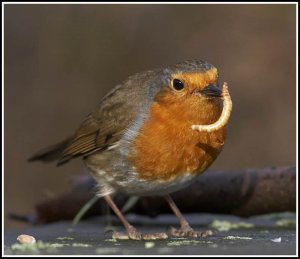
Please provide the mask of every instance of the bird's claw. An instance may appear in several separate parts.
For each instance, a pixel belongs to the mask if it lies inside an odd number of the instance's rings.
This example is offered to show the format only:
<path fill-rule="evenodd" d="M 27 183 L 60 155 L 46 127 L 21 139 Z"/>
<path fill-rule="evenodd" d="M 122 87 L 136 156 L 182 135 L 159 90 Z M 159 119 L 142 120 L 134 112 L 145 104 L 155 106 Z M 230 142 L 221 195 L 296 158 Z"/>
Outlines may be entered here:
<path fill-rule="evenodd" d="M 185 227 L 181 227 L 180 229 L 177 229 L 173 227 L 170 228 L 169 233 L 171 236 L 178 237 L 207 237 L 216 234 L 216 231 L 212 230 L 196 231 L 194 230 L 189 226 Z"/>
<path fill-rule="evenodd" d="M 157 233 L 143 234 L 139 232 L 134 228 L 132 228 L 126 232 L 113 232 L 112 238 L 114 239 L 121 240 L 159 240 L 163 240 L 168 238 L 168 235 L 165 233 Z"/>

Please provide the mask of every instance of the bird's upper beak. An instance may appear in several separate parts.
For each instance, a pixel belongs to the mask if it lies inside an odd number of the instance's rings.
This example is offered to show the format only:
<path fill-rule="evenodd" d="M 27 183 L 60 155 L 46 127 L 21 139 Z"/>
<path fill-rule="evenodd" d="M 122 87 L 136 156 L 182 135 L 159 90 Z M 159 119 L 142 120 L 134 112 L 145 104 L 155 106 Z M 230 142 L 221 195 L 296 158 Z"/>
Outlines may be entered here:
<path fill-rule="evenodd" d="M 222 97 L 222 90 L 216 85 L 209 85 L 207 86 L 201 90 L 197 91 L 196 94 L 208 97 Z"/>

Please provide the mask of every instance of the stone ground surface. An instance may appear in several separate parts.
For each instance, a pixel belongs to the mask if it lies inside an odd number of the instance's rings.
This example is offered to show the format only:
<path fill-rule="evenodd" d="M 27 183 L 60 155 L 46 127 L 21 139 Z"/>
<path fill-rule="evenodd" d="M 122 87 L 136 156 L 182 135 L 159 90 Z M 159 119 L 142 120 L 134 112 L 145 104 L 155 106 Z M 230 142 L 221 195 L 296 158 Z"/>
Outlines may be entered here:
<path fill-rule="evenodd" d="M 186 215 L 187 219 L 196 230 L 206 229 L 212 222 L 219 230 L 216 235 L 205 238 L 171 238 L 161 241 L 149 241 L 115 240 L 111 239 L 111 231 L 107 230 L 108 223 L 106 217 L 99 217 L 83 221 L 76 226 L 72 226 L 71 222 L 61 222 L 19 230 L 5 232 L 4 239 L 4 255 L 21 254 L 28 254 L 95 255 L 154 255 L 158 254 L 163 255 L 224 255 L 296 255 L 296 215 L 293 213 L 281 213 L 253 217 L 246 219 L 228 215 L 204 214 L 194 214 Z M 127 215 L 128 220 L 141 231 L 145 233 L 166 231 L 169 226 L 177 227 L 177 222 L 175 217 L 170 215 L 163 215 L 153 219 L 145 217 L 133 215 Z M 26 234 L 34 236 L 39 242 L 34 245 L 23 245 L 17 244 L 16 239 L 19 234 Z M 113 216 L 111 223 L 116 230 L 120 231 L 124 230 Z"/>

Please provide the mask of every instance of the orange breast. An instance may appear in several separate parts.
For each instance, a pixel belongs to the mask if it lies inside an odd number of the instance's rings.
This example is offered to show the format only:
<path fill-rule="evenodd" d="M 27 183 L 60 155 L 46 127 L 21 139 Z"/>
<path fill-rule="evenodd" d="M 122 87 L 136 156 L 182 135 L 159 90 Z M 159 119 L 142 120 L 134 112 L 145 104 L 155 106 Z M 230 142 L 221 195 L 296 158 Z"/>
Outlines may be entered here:
<path fill-rule="evenodd" d="M 220 105 L 207 105 L 210 107 L 200 107 L 193 109 L 188 100 L 167 106 L 162 106 L 155 102 L 151 107 L 148 120 L 144 123 L 132 144 L 132 148 L 130 152 L 129 158 L 132 164 L 136 169 L 141 179 L 156 180 L 171 180 L 182 174 L 189 172 L 194 174 L 202 172 L 209 167 L 216 158 L 221 150 L 224 144 L 226 129 L 224 128 L 216 132 L 210 133 L 195 131 L 191 129 L 191 124 L 209 124 L 214 122 L 219 118 L 222 109 Z"/>

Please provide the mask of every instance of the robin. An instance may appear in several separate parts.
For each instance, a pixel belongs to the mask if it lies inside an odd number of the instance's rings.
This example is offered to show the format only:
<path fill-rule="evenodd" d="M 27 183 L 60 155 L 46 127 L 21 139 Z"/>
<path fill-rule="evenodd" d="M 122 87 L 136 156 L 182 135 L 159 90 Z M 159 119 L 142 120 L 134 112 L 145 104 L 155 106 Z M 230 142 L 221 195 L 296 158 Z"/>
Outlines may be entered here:
<path fill-rule="evenodd" d="M 117 192 L 138 196 L 160 195 L 164 197 L 179 220 L 180 229 L 172 228 L 169 234 L 176 236 L 187 236 L 200 237 L 211 235 L 212 231 L 194 231 L 180 212 L 169 194 L 187 186 L 209 167 L 221 151 L 226 137 L 226 127 L 230 114 L 232 106 L 226 82 L 221 89 L 218 84 L 218 70 L 212 65 L 202 60 L 191 60 L 175 64 L 166 68 L 147 71 L 130 76 L 127 80 L 113 88 L 109 93 L 104 96 L 96 110 L 87 116 L 73 136 L 62 142 L 38 153 L 29 159 L 29 161 L 40 160 L 44 162 L 58 160 L 57 165 L 61 165 L 76 157 L 82 157 L 85 165 L 98 184 L 98 195 L 104 199 L 126 228 L 126 233 L 113 232 L 113 238 L 120 239 L 127 238 L 136 240 L 159 239 L 164 239 L 168 237 L 167 233 L 142 234 L 129 223 L 113 201 L 111 195 Z"/>

